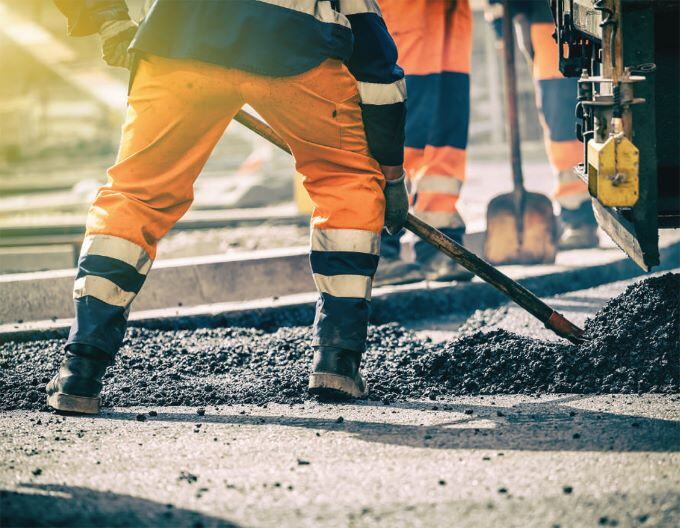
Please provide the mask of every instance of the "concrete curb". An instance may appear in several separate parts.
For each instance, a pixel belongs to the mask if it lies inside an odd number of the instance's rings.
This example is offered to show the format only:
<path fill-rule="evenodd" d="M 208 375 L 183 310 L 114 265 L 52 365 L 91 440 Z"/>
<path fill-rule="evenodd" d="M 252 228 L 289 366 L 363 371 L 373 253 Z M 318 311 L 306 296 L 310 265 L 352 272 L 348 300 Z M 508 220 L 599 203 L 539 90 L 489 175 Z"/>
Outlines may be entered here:
<path fill-rule="evenodd" d="M 314 291 L 315 287 L 310 272 L 307 247 L 295 247 L 268 250 L 156 261 L 141 292 L 132 305 L 132 312 L 136 312 L 184 306 L 192 306 L 277 297 Z M 76 269 L 46 271 L 0 275 L 0 298 L 4 301 L 0 306 L 0 326 L 27 321 L 54 320 L 74 317 L 72 290 Z M 481 250 L 483 233 L 473 233 L 466 237 L 466 244 L 474 251 Z"/>
<path fill-rule="evenodd" d="M 131 314 L 130 326 L 166 330 L 234 326 L 253 327 L 268 331 L 284 326 L 310 325 L 314 318 L 315 293 L 302 293 L 280 297 L 185 307 L 140 311 Z M 496 307 L 507 302 L 507 298 L 488 284 L 476 279 L 468 283 L 421 283 L 402 286 L 378 288 L 374 291 L 371 322 L 375 324 L 410 321 L 454 313 L 466 314 L 476 310 Z M 527 267 L 519 266 L 504 266 L 503 271 L 539 296 L 547 296 L 594 287 L 602 284 L 643 275 L 643 271 L 616 249 L 566 251 L 556 265 Z M 61 319 L 0 326 L 0 342 L 61 338 L 67 335 L 71 319 Z M 680 241 L 661 248 L 662 265 L 654 269 L 655 273 L 675 268 L 680 262 Z"/>
<path fill-rule="evenodd" d="M 190 306 L 284 295 L 315 290 L 309 269 L 308 252 L 307 247 L 299 247 L 241 253 L 227 256 L 212 256 L 184 259 L 172 259 L 158 262 L 149 274 L 145 286 L 134 303 L 134 310 L 139 311 L 178 306 Z M 0 323 L 4 324 L 22 320 L 59 319 L 73 317 L 74 311 L 72 297 L 73 282 L 76 269 L 67 269 L 41 272 L 0 275 L 0 296 L 4 301 L 0 307 Z"/>

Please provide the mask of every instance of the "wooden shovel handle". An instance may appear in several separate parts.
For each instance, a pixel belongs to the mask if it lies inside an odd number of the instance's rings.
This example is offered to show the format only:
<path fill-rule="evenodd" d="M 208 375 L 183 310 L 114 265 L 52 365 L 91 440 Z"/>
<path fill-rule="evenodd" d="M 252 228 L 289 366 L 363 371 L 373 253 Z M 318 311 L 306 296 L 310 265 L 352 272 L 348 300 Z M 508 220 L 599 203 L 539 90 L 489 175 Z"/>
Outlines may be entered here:
<path fill-rule="evenodd" d="M 273 130 L 265 123 L 256 117 L 241 109 L 234 118 L 238 122 L 257 134 L 266 139 L 282 150 L 292 155 L 290 148 L 286 142 Z"/>
<path fill-rule="evenodd" d="M 429 243 L 473 273 L 502 292 L 520 306 L 539 320 L 548 328 L 562 337 L 576 343 L 582 342 L 583 331 L 549 306 L 524 287 L 482 259 L 435 228 L 409 213 L 405 228 Z"/>
<path fill-rule="evenodd" d="M 509 0 L 503 0 L 503 17 L 502 21 L 503 33 L 503 61 L 505 84 L 506 112 L 506 130 L 509 141 L 509 151 L 512 167 L 513 182 L 515 191 L 519 193 L 523 192 L 523 180 L 520 141 L 520 135 L 517 98 L 517 84 L 515 64 L 515 54 L 514 33 Z"/>

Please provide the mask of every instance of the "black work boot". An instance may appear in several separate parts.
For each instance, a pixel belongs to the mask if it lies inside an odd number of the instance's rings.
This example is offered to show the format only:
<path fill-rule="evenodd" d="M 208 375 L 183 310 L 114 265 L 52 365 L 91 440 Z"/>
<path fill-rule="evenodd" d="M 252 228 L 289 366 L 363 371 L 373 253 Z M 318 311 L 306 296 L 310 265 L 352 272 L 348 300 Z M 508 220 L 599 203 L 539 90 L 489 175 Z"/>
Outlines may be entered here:
<path fill-rule="evenodd" d="M 418 282 L 425 280 L 425 276 L 419 264 L 412 262 L 408 262 L 398 258 L 394 259 L 385 258 L 381 257 L 372 283 L 373 287 L 378 287 L 388 285 L 397 285 Z"/>
<path fill-rule="evenodd" d="M 328 346 L 320 346 L 315 350 L 309 382 L 309 392 L 322 398 L 329 399 L 363 398 L 367 393 L 366 384 L 359 372 L 362 353 Z"/>
<path fill-rule="evenodd" d="M 424 241 L 418 241 L 415 246 L 416 258 L 420 264 L 427 280 L 440 282 L 461 281 L 470 281 L 474 276 L 474 274 L 443 253 Z M 441 231 L 456 242 L 462 245 L 465 232 L 465 228 L 440 228 Z"/>
<path fill-rule="evenodd" d="M 88 345 L 74 344 L 69 347 L 57 373 L 47 385 L 46 390 L 48 396 L 47 403 L 56 410 L 66 412 L 89 414 L 97 414 L 99 410 L 102 379 L 108 366 L 113 363 L 111 357 L 98 349 Z"/>
<path fill-rule="evenodd" d="M 559 248 L 563 250 L 576 249 L 585 249 L 594 248 L 599 245 L 599 238 L 597 232 L 598 225 L 593 213 L 591 202 L 588 200 L 580 205 L 577 209 L 569 209 L 563 206 L 560 215 L 561 232 L 558 244 Z"/>

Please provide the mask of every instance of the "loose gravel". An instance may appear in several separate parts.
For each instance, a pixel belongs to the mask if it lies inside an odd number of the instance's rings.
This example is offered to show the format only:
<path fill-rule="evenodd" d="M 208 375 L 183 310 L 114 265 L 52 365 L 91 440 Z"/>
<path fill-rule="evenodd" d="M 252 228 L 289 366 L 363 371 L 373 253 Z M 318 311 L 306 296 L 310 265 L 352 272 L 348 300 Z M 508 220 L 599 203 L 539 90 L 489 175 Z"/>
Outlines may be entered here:
<path fill-rule="evenodd" d="M 370 398 L 387 402 L 408 398 L 436 398 L 463 394 L 542 393 L 674 393 L 680 390 L 680 274 L 666 274 L 637 283 L 609 302 L 585 326 L 589 341 L 580 347 L 561 341 L 542 341 L 496 329 L 477 329 L 452 341 L 437 344 L 395 324 L 371 327 L 363 368 L 370 390 Z M 106 406 L 160 405 L 184 405 L 199 406 L 238 403 L 298 403 L 307 399 L 306 386 L 311 355 L 309 328 L 282 328 L 272 333 L 246 328 L 230 328 L 166 331 L 131 328 L 116 363 L 107 373 L 102 403 Z M 63 353 L 63 339 L 5 344 L 0 349 L 0 409 L 45 409 L 44 387 L 54 373 Z"/>

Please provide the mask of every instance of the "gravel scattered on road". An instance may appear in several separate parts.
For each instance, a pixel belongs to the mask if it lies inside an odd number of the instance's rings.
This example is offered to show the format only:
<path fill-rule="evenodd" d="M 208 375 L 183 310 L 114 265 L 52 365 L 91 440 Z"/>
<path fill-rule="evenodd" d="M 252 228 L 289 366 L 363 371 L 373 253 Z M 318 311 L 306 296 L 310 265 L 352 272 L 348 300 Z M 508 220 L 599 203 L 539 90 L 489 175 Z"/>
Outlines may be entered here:
<path fill-rule="evenodd" d="M 451 341 L 436 344 L 394 323 L 371 328 L 363 368 L 370 390 L 370 398 L 388 403 L 394 400 L 469 394 L 542 393 L 674 393 L 680 390 L 680 324 L 680 274 L 666 274 L 637 283 L 609 302 L 584 327 L 590 340 L 580 347 L 561 341 L 542 341 L 500 330 L 478 330 Z M 229 328 L 165 331 L 131 328 L 115 365 L 106 375 L 103 406 L 164 405 L 200 406 L 239 403 L 299 403 L 308 398 L 306 387 L 311 356 L 309 328 L 282 328 L 272 333 L 246 328 Z M 63 339 L 5 344 L 0 349 L 0 409 L 45 409 L 44 389 L 62 356 Z"/>

